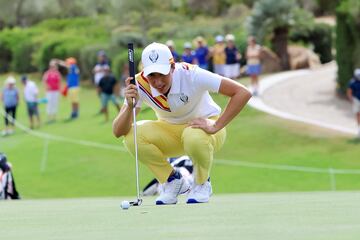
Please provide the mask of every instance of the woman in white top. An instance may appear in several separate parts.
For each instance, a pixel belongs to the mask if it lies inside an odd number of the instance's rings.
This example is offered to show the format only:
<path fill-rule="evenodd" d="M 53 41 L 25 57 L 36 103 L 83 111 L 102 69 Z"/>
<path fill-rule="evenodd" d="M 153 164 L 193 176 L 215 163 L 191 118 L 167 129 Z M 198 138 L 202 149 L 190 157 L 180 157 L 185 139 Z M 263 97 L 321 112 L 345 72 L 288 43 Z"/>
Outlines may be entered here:
<path fill-rule="evenodd" d="M 256 96 L 258 93 L 258 76 L 261 72 L 261 62 L 260 64 L 261 56 L 261 46 L 257 44 L 256 45 L 256 41 L 255 37 L 251 36 L 248 39 L 248 46 L 246 51 L 247 65 L 247 73 L 251 78 L 251 83 L 253 91 L 253 95 Z"/>

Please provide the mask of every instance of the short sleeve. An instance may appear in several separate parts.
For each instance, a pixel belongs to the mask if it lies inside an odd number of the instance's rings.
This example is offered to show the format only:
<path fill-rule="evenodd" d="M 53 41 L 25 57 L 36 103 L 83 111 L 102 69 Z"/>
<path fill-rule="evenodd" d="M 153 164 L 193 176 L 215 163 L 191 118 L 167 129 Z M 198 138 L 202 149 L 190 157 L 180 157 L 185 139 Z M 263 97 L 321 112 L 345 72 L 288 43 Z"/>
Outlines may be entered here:
<path fill-rule="evenodd" d="M 194 69 L 194 84 L 196 84 L 198 88 L 203 89 L 201 90 L 206 90 L 210 92 L 218 93 L 219 91 L 220 86 L 222 78 L 223 77 L 219 75 L 206 70 L 199 67 L 196 67 L 196 69 Z"/>

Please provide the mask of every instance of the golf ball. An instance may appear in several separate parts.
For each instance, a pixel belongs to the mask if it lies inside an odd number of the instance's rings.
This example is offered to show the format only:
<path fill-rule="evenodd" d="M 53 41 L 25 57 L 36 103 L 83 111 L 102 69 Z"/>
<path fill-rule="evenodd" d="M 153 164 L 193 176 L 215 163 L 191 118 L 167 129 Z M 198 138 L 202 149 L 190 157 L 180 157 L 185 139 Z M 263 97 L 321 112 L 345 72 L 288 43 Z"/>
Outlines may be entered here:
<path fill-rule="evenodd" d="M 128 209 L 129 209 L 130 205 L 129 201 L 124 200 L 123 202 L 122 200 L 121 207 L 121 208 L 125 210 Z"/>

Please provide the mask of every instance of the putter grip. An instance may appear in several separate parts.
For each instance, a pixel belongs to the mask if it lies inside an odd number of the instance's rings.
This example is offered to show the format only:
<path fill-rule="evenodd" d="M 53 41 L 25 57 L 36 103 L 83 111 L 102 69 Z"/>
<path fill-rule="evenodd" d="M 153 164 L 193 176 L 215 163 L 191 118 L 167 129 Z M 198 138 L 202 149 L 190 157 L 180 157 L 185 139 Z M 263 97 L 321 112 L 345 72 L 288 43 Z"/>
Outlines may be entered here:
<path fill-rule="evenodd" d="M 133 78 L 130 82 L 130 83 L 135 85 L 136 84 L 135 81 L 135 69 L 134 56 L 134 52 L 133 43 L 128 43 L 128 54 L 129 70 L 129 76 Z"/>

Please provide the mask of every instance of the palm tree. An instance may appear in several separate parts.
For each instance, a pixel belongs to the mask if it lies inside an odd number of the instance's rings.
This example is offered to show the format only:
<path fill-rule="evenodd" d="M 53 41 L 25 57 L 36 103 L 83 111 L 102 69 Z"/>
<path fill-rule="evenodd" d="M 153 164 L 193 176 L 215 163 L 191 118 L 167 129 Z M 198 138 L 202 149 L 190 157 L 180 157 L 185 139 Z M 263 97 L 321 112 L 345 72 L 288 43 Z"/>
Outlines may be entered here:
<path fill-rule="evenodd" d="M 289 58 L 287 49 L 288 35 L 290 28 L 295 24 L 296 20 L 297 11 L 299 11 L 299 8 L 295 0 L 260 0 L 256 2 L 253 8 L 252 13 L 247 20 L 247 25 L 249 33 L 255 36 L 262 42 L 266 37 L 270 37 L 272 45 L 272 48 L 277 55 L 279 56 L 281 63 L 282 68 L 285 70 L 289 69 Z"/>

